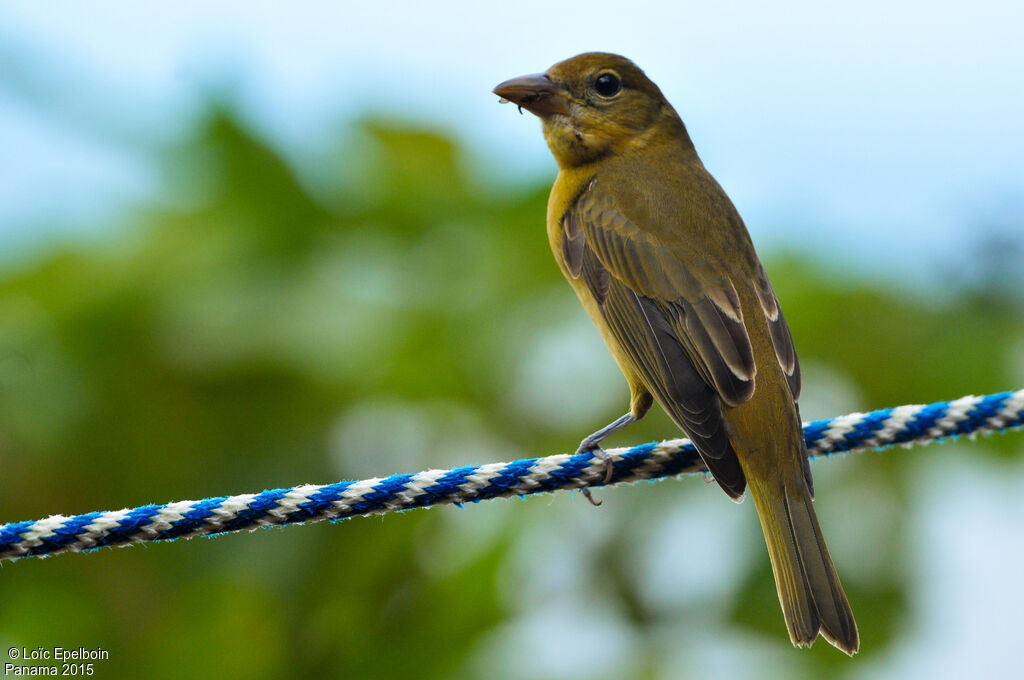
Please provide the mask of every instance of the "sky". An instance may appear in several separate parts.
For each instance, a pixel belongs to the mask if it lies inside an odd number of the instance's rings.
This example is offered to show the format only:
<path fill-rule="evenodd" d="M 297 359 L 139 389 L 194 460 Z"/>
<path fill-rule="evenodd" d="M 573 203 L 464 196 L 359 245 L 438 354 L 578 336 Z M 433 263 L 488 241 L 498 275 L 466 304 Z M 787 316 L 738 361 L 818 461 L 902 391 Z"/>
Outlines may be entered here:
<path fill-rule="evenodd" d="M 239 102 L 248 122 L 301 165 L 315 162 L 325 139 L 367 111 L 428 124 L 458 136 L 484 175 L 543 180 L 556 172 L 535 120 L 496 105 L 490 88 L 508 77 L 537 71 L 583 50 L 624 53 L 645 69 L 679 110 L 704 160 L 735 201 L 761 249 L 798 247 L 838 264 L 919 281 L 951 266 L 962 267 L 979 233 L 1019 228 L 1024 218 L 1024 89 L 1023 3 L 910 3 L 870 0 L 841 8 L 817 2 L 619 3 L 595 0 L 585 6 L 529 0 L 494 4 L 459 0 L 447 3 L 259 2 L 182 2 L 160 6 L 122 2 L 30 3 L 0 3 L 0 248 L 14 251 L 101 226 L 123 207 L 157 192 L 153 141 L 172 141 L 188 132 L 203 94 L 225 85 Z"/>

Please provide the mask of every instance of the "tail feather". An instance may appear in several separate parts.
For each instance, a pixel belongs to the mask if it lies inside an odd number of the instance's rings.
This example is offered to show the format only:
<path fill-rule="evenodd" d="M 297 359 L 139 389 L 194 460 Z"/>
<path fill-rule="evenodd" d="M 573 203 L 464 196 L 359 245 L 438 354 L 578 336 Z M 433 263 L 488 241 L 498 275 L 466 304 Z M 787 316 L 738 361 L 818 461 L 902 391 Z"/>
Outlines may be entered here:
<path fill-rule="evenodd" d="M 809 489 L 799 481 L 795 486 L 781 485 L 770 492 L 759 484 L 749 484 L 762 525 L 775 577 L 780 602 L 792 642 L 796 646 L 809 647 L 820 633 L 834 646 L 852 656 L 859 650 L 859 635 L 853 615 L 826 546 L 813 507 Z"/>

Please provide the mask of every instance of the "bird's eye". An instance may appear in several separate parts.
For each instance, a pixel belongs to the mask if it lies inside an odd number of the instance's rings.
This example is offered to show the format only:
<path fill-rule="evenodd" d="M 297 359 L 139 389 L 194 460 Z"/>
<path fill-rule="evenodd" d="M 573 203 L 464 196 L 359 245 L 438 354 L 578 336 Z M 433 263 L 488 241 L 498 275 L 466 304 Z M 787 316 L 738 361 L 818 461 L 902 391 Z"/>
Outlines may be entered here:
<path fill-rule="evenodd" d="M 609 97 L 613 96 L 619 92 L 621 88 L 621 82 L 617 75 L 608 71 L 597 76 L 594 82 L 594 88 L 597 93 L 604 97 Z"/>

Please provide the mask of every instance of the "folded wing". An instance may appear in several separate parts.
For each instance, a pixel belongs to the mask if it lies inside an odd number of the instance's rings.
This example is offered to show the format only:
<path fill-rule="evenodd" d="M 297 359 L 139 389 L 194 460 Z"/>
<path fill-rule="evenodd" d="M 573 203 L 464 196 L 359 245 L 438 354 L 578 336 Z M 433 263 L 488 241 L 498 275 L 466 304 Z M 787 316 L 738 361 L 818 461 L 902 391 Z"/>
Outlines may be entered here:
<path fill-rule="evenodd" d="M 650 390 L 675 421 L 691 437 L 716 480 L 733 498 L 742 495 L 746 481 L 725 431 L 722 407 L 742 404 L 753 395 L 757 370 L 737 291 L 731 281 L 723 275 L 708 276 L 708 267 L 686 262 L 648 230 L 630 220 L 617 207 L 613 199 L 593 180 L 563 219 L 562 254 L 571 276 L 582 279 L 597 302 L 614 338 L 625 351 Z M 776 353 L 796 398 L 799 391 L 799 370 L 789 331 L 766 275 L 757 281 L 757 296 L 768 322 Z"/>

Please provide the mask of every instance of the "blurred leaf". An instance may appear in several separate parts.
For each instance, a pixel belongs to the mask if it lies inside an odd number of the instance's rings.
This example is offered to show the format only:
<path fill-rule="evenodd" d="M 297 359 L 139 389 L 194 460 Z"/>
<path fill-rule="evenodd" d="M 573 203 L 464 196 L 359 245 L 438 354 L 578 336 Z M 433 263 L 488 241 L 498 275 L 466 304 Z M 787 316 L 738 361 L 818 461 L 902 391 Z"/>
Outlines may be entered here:
<path fill-rule="evenodd" d="M 583 313 L 551 259 L 543 226 L 549 179 L 524 192 L 486 190 L 473 181 L 461 148 L 439 132 L 368 119 L 345 131 L 318 176 L 300 174 L 276 149 L 240 124 L 232 107 L 214 103 L 189 139 L 160 153 L 166 176 L 164 196 L 131 212 L 105 242 L 57 248 L 36 261 L 0 274 L 0 522 L 333 480 L 366 469 L 479 462 L 566 450 L 627 406 L 628 392 L 611 362 L 593 329 L 576 334 Z M 422 568 L 415 545 L 452 540 L 435 518 L 446 510 L 274 531 L 9 565 L 0 584 L 0 635 L 12 645 L 87 645 L 112 649 L 106 677 L 180 677 L 185 657 L 189 674 L 265 676 L 463 677 L 479 642 L 514 615 L 501 604 L 501 576 L 511 568 L 509 553 L 537 527 L 527 524 L 500 535 L 444 573 Z M 1019 309 L 953 293 L 936 302 L 876 282 L 851 280 L 785 255 L 768 263 L 804 362 L 815 362 L 858 387 L 864 409 L 1019 387 L 1007 376 L 1022 334 Z M 618 560 L 632 514 L 660 512 L 687 490 L 679 486 L 638 487 L 635 495 L 607 491 L 602 517 L 612 527 L 575 556 L 594 563 L 578 570 L 584 591 L 612 599 L 642 650 L 656 648 L 667 622 L 640 593 L 637 572 Z M 868 655 L 883 653 L 910 615 L 903 574 L 894 565 L 870 583 L 848 581 Z M 788 645 L 766 559 L 759 559 L 736 585 L 734 621 L 782 647 Z M 886 495 L 901 510 L 910 484 L 904 457 L 863 458 L 836 475 Z M 543 401 L 545 413 L 524 406 L 522 384 L 539 365 L 568 396 Z M 821 643 L 799 658 L 806 678 L 843 669 L 841 657 Z M 653 414 L 618 442 L 677 435 L 662 414 Z M 1020 440 L 1007 437 L 987 447 L 1019 458 Z M 638 677 L 655 677 L 656 660 L 636 664 Z M 561 408 L 569 398 L 599 403 L 596 408 Z M 532 362 L 526 354 L 552 348 L 552 361 Z M 890 534 L 902 536 L 904 519 L 893 516 Z M 522 669 L 503 669 L 504 677 L 528 677 Z M 587 394 L 611 384 L 616 394 Z M 704 626 L 700 611 L 683 614 Z M 566 521 L 549 511 L 542 522 Z"/>

